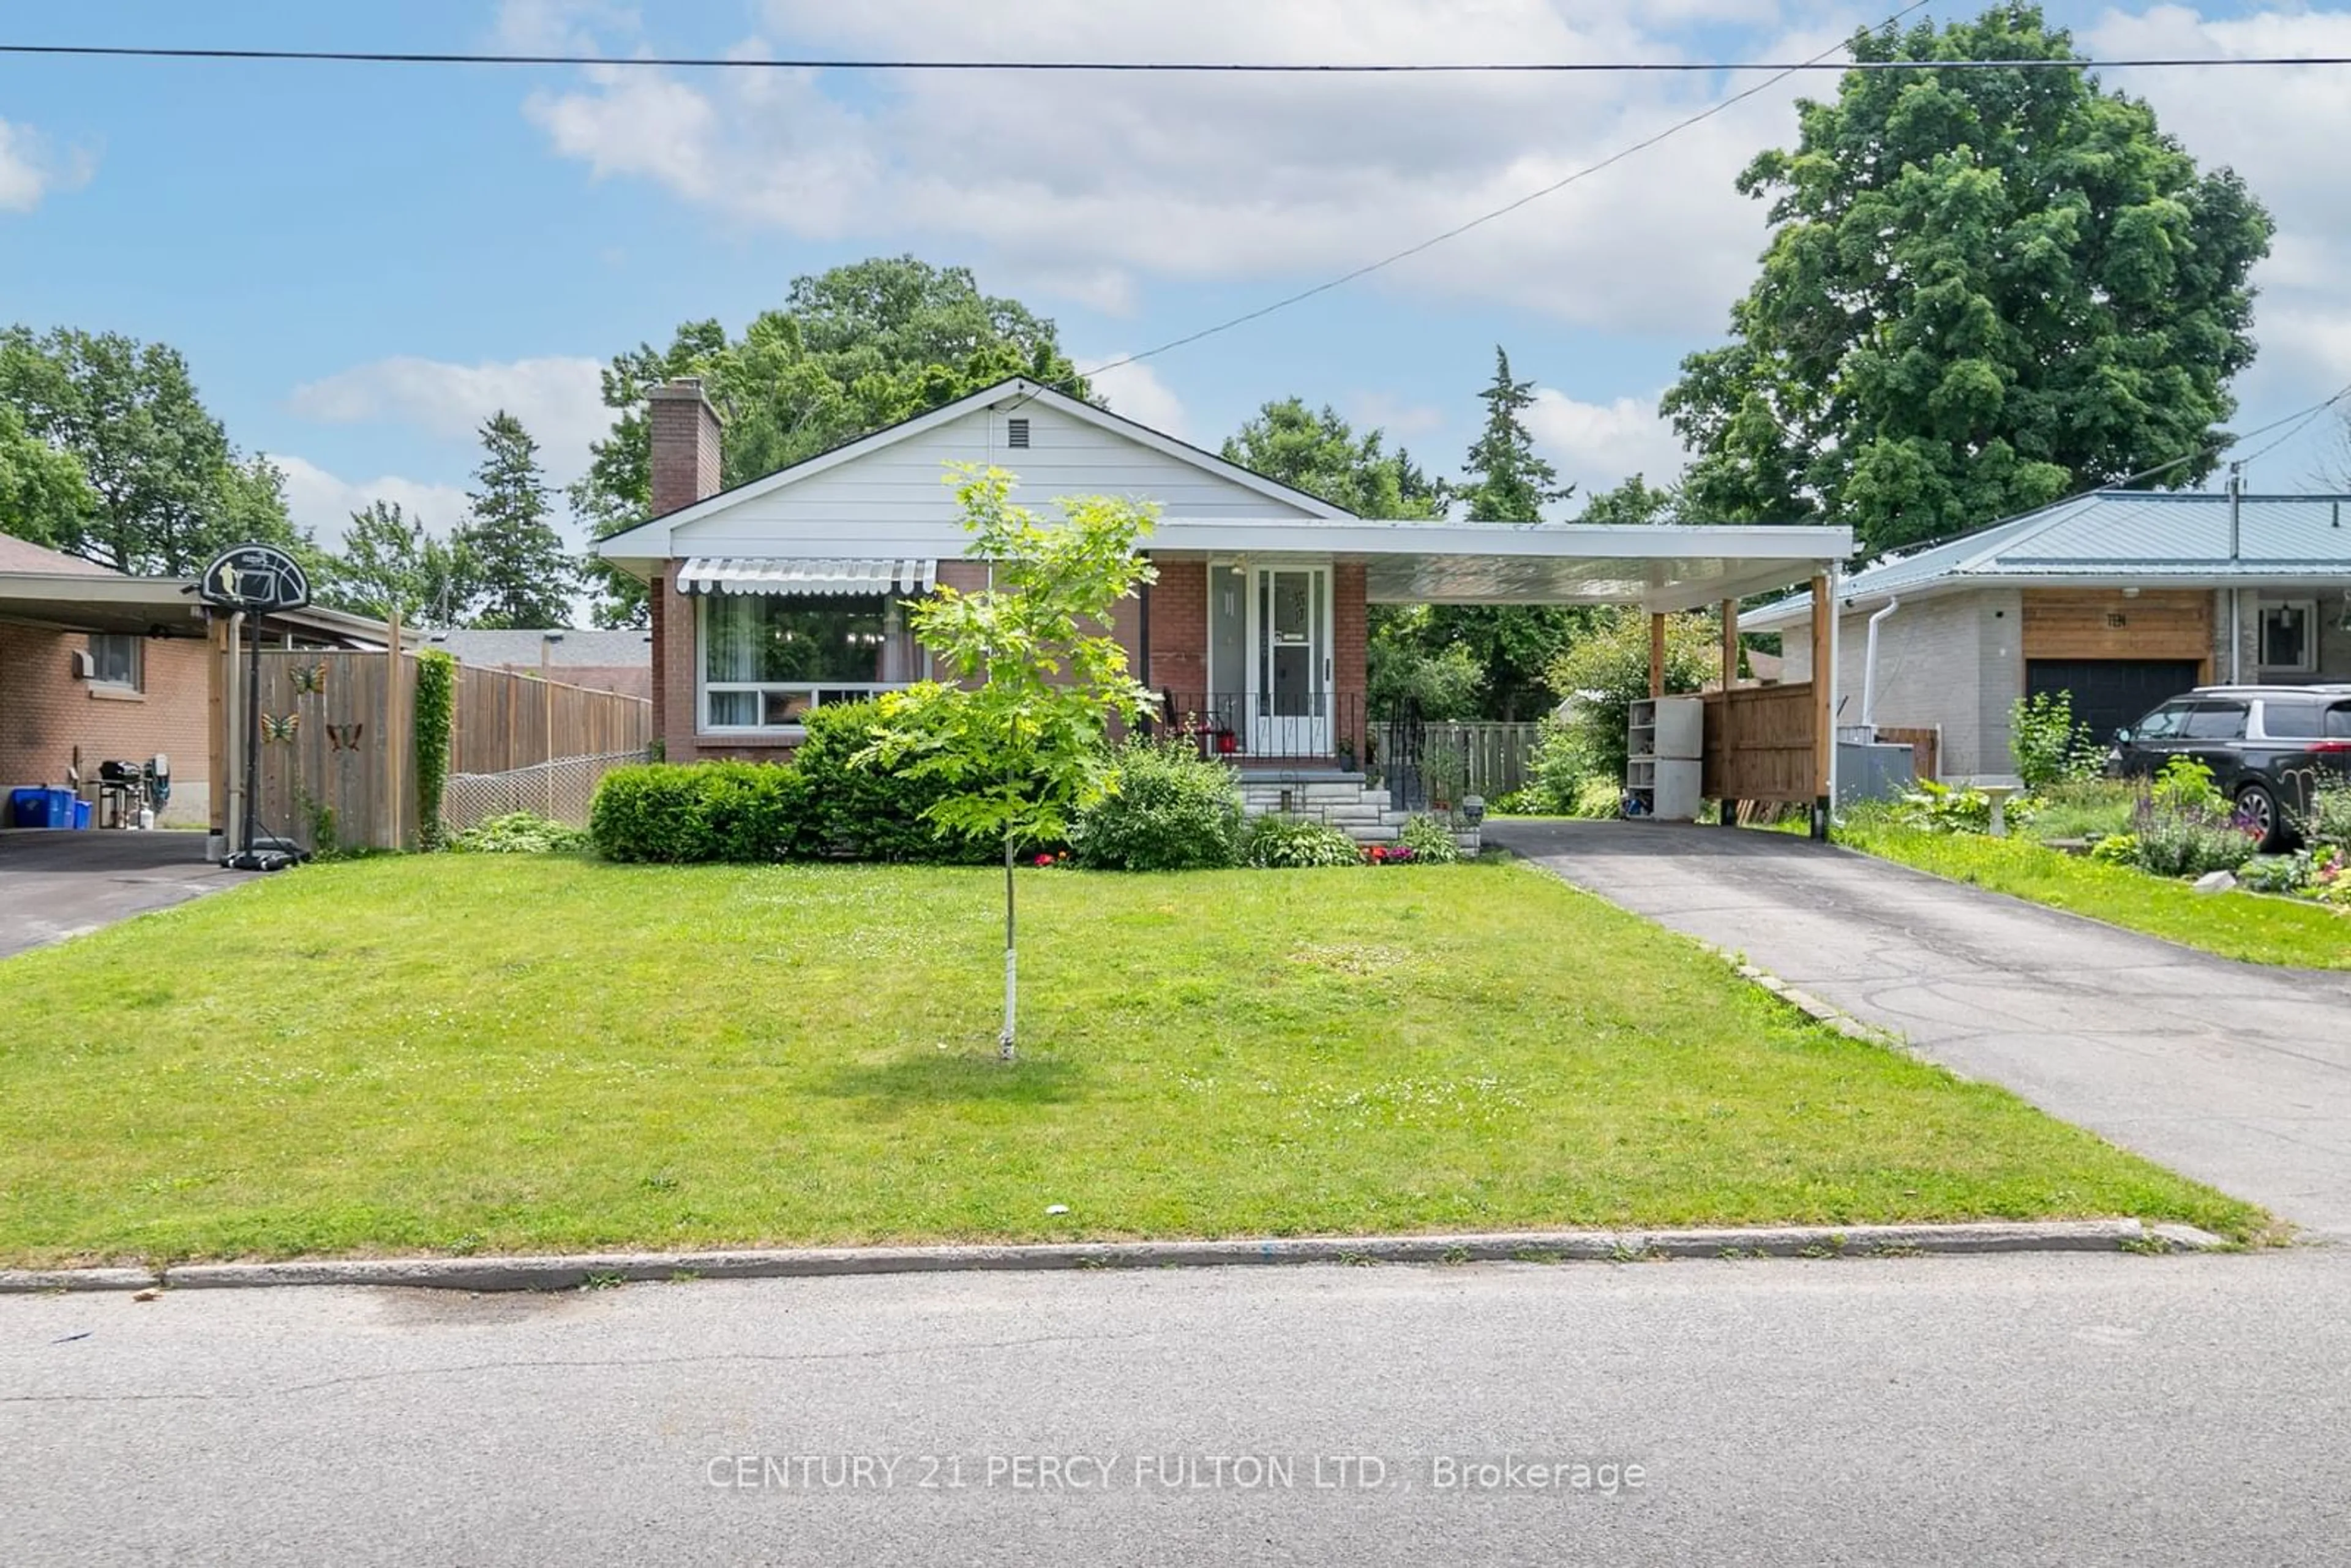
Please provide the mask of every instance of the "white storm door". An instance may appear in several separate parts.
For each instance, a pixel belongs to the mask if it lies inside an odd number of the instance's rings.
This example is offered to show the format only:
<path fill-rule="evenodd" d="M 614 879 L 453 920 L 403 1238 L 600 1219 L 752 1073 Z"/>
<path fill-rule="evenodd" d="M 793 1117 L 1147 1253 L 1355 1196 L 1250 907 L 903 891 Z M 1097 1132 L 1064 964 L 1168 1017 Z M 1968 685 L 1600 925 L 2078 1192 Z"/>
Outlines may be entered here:
<path fill-rule="evenodd" d="M 1328 565 L 1259 565 L 1251 570 L 1249 647 L 1249 755 L 1261 758 L 1316 759 L 1332 756 L 1332 571 Z"/>

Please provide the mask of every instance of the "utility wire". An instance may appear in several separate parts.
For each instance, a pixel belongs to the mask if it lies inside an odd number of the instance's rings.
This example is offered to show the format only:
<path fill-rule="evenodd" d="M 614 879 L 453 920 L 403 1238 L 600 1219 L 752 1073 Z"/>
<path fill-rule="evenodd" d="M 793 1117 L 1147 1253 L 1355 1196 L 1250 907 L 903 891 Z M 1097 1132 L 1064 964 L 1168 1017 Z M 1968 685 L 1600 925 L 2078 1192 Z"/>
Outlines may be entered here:
<path fill-rule="evenodd" d="M 1797 61 L 1667 61 L 1297 62 L 768 57 L 378 51 L 214 47 L 190 47 L 0 43 L 0 56 L 195 62 L 330 63 L 382 65 L 670 68 L 705 70 L 845 70 L 865 72 L 1138 74 L 1312 76 L 1490 74 L 1553 75 L 1774 73 L 1774 79 L 1802 71 L 1909 72 L 1949 70 L 2142 69 L 2337 66 L 2351 64 L 2351 56 L 2165 57 L 1832 61 L 1821 57 Z"/>
<path fill-rule="evenodd" d="M 1144 361 L 1232 329 L 1339 288 L 1473 231 L 1602 172 L 1769 89 L 1801 68 L 1827 60 L 1848 47 L 1842 41 L 1799 66 L 1792 67 L 1556 181 L 1424 240 L 1323 282 L 1298 291 L 1242 314 L 1151 348 L 1092 368 L 1085 374 L 1090 377 Z M 1924 7 L 1929 0 L 1915 0 L 1882 23 L 1886 27 Z"/>

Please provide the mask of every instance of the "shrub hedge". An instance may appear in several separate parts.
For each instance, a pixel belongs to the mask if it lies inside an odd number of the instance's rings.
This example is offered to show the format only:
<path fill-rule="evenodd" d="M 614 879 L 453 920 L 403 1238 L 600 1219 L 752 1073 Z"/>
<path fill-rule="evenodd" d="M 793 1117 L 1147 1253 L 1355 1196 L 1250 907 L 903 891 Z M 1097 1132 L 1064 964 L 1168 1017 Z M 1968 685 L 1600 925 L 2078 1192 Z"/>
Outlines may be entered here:
<path fill-rule="evenodd" d="M 809 785 L 818 832 L 833 852 L 863 861 L 987 863 L 1001 855 L 1000 844 L 942 833 L 923 814 L 949 792 L 949 783 L 936 777 L 917 777 L 858 760 L 883 734 L 883 715 L 877 702 L 820 705 L 806 716 L 807 737 L 790 765 Z"/>
<path fill-rule="evenodd" d="M 717 761 L 682 765 L 657 763 L 615 768 L 600 782 L 590 808 L 590 836 L 599 852 L 611 860 L 674 863 L 715 862 L 761 862 L 806 858 L 823 852 L 826 841 L 815 820 L 810 781 L 792 767 L 760 763 Z"/>
<path fill-rule="evenodd" d="M 1201 757 L 1192 744 L 1182 739 L 1130 741 L 1117 754 L 1109 794 L 1079 813 L 1071 832 L 1071 848 L 1079 864 L 1091 869 L 1165 871 L 1225 868 L 1240 864 L 1245 832 L 1240 789 L 1229 768 Z"/>

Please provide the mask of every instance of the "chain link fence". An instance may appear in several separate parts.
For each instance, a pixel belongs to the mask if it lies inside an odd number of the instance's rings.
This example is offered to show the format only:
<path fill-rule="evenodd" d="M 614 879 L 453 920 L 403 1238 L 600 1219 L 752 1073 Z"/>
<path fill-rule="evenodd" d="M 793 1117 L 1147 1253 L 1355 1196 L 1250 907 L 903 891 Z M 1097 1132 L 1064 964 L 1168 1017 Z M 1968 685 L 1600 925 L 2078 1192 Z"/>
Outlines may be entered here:
<path fill-rule="evenodd" d="M 443 815 L 451 834 L 461 832 L 492 818 L 525 810 L 572 826 L 585 828 L 595 787 L 609 770 L 650 759 L 646 747 L 568 758 L 499 772 L 449 775 L 445 787 Z"/>

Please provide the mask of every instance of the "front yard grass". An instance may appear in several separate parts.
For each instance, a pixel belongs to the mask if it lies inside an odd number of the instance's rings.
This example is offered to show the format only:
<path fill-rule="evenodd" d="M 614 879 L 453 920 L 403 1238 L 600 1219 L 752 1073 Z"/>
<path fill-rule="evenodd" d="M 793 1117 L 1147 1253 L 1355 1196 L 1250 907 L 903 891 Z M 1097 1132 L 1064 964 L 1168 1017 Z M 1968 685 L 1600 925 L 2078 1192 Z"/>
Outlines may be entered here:
<path fill-rule="evenodd" d="M 1805 1021 L 1694 946 L 1522 865 L 1153 876 L 1023 872 L 1025 1055 L 1008 1071 L 992 1060 L 1000 975 L 998 872 L 862 866 L 656 869 L 558 857 L 433 856 L 309 867 L 0 965 L 0 1262 L 762 1244 L 1337 1233 L 1447 1228 L 2139 1215 L 2252 1236 L 2264 1217 L 1980 1085 Z"/>
<path fill-rule="evenodd" d="M 1924 871 L 2115 925 L 2226 957 L 2262 964 L 2314 968 L 2351 969 L 2351 917 L 2319 904 L 2241 892 L 2199 894 L 2189 883 L 2155 876 L 2131 866 L 2097 862 L 2014 836 L 1998 839 L 1970 833 L 1939 833 L 1907 828 L 1865 815 L 1837 826 L 1835 841 Z"/>

